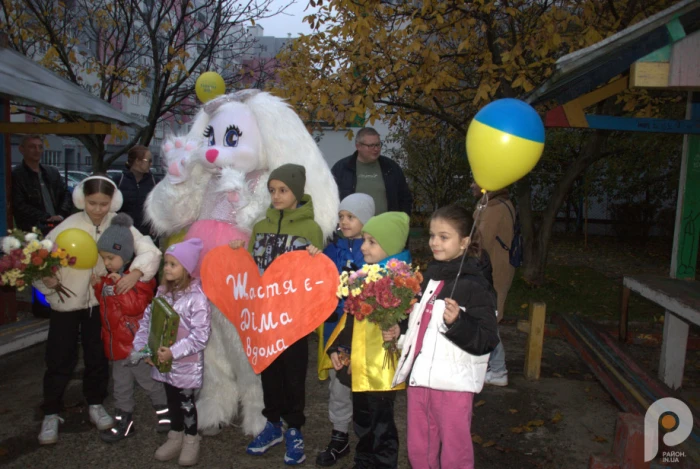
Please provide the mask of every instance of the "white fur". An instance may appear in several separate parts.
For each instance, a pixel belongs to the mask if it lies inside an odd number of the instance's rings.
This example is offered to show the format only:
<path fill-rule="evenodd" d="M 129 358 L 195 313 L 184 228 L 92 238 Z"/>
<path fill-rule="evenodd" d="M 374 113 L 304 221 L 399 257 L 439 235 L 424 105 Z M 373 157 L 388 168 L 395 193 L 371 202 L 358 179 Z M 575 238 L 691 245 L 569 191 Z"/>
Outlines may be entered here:
<path fill-rule="evenodd" d="M 198 113 L 187 136 L 170 139 L 163 145 L 167 168 L 174 162 L 180 165 L 151 192 L 146 203 L 147 218 L 159 234 L 172 234 L 192 224 L 201 216 L 205 191 L 226 192 L 236 200 L 230 222 L 242 229 L 251 231 L 256 222 L 263 218 L 270 202 L 267 183 L 270 170 L 287 163 L 302 164 L 306 169 L 306 191 L 313 199 L 315 218 L 326 238 L 337 228 L 338 190 L 329 168 L 315 142 L 298 116 L 283 100 L 267 93 L 254 90 L 244 90 L 209 101 Z M 212 333 L 205 352 L 204 380 L 197 402 L 199 429 L 204 430 L 230 424 L 238 415 L 240 402 L 242 410 L 242 426 L 245 434 L 256 435 L 265 426 L 260 378 L 252 371 L 235 328 L 214 305 L 212 315 Z M 242 160 L 236 160 L 236 147 L 221 148 L 221 135 L 230 124 L 241 128 L 240 147 Z M 205 160 L 209 144 L 202 134 L 209 125 L 213 126 L 215 147 L 222 156 L 213 162 Z M 251 162 L 249 152 L 252 147 L 258 148 L 257 161 Z M 209 184 L 211 178 L 218 178 L 216 185 Z M 251 114 L 255 122 L 249 121 Z"/>

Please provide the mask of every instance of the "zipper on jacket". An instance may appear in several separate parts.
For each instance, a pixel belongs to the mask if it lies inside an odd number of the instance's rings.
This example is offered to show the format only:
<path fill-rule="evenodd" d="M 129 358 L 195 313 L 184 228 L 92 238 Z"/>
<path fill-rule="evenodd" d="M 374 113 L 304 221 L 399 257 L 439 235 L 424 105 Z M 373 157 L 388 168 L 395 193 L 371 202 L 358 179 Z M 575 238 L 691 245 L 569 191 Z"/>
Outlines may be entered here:
<path fill-rule="evenodd" d="M 109 349 L 111 360 L 114 361 L 113 346 L 113 340 L 112 333 L 109 321 L 108 320 L 108 309 L 106 300 L 104 298 L 104 294 L 101 296 L 103 297 L 104 307 L 105 312 L 104 315 L 104 319 L 107 329 L 109 337 Z M 103 287 L 104 289 L 104 284 Z"/>
<path fill-rule="evenodd" d="M 280 235 L 281 231 L 281 225 L 283 217 L 283 213 L 284 214 L 283 210 L 280 210 L 280 218 L 278 224 L 278 228 L 277 235 Z"/>

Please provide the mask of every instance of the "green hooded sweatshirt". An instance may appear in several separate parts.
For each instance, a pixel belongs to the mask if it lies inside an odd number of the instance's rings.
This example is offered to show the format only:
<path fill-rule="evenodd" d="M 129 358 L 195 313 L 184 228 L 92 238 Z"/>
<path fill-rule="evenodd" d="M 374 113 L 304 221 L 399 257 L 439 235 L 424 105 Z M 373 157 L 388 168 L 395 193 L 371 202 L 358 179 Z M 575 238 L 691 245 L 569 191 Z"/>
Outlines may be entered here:
<path fill-rule="evenodd" d="M 312 197 L 305 193 L 301 200 L 301 204 L 295 209 L 278 210 L 271 207 L 267 209 L 266 218 L 255 224 L 248 247 L 259 268 L 261 273 L 280 255 L 291 251 L 304 249 L 311 244 L 318 248 L 323 250 L 323 235 L 320 226 L 315 222 Z"/>

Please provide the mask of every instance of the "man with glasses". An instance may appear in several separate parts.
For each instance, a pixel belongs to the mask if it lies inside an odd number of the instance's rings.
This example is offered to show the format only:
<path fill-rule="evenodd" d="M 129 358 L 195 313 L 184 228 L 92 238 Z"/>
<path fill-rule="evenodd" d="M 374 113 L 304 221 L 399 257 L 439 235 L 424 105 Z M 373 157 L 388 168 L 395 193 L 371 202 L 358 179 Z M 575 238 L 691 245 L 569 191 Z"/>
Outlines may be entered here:
<path fill-rule="evenodd" d="M 331 170 L 339 189 L 340 200 L 353 193 L 366 193 L 374 198 L 376 215 L 389 211 L 402 211 L 410 215 L 412 206 L 412 196 L 404 175 L 399 165 L 392 160 L 381 155 L 382 142 L 378 133 L 374 128 L 366 127 L 357 132 L 355 143 L 356 150 L 353 154 L 338 161 Z"/>
<path fill-rule="evenodd" d="M 119 175 L 114 178 L 115 183 L 123 195 L 124 201 L 120 212 L 129 214 L 134 222 L 134 227 L 140 231 L 143 235 L 150 235 L 150 228 L 144 220 L 144 205 L 148 195 L 158 182 L 150 170 L 153 163 L 153 156 L 149 149 L 142 145 L 136 145 L 129 150 L 127 156 L 126 169 Z"/>

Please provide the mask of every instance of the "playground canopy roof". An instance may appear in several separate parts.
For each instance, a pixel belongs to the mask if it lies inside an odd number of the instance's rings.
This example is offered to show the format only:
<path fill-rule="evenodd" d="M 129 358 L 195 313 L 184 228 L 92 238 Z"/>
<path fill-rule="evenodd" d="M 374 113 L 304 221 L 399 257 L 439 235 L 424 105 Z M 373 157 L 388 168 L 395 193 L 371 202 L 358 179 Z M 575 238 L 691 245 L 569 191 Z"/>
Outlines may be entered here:
<path fill-rule="evenodd" d="M 144 120 L 117 110 L 107 102 L 102 100 L 75 84 L 58 76 L 30 59 L 6 47 L 0 47 L 0 95 L 18 103 L 33 106 L 37 106 L 69 114 L 81 120 L 105 122 L 111 124 L 118 124 L 141 128 L 148 126 Z"/>
<path fill-rule="evenodd" d="M 700 29 L 700 2 L 696 0 L 683 0 L 673 6 L 654 15 L 587 48 L 576 51 L 560 58 L 556 63 L 554 72 L 548 80 L 523 99 L 533 105 L 555 99 L 561 105 L 591 91 L 616 76 L 628 71 L 632 63 L 677 40 L 674 28 L 666 26 L 677 20 L 682 28 L 680 34 L 688 35 Z"/>

